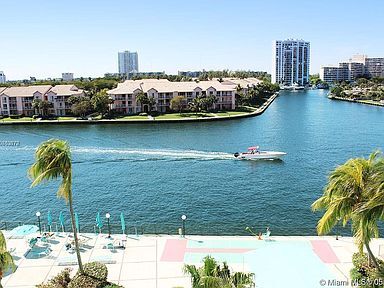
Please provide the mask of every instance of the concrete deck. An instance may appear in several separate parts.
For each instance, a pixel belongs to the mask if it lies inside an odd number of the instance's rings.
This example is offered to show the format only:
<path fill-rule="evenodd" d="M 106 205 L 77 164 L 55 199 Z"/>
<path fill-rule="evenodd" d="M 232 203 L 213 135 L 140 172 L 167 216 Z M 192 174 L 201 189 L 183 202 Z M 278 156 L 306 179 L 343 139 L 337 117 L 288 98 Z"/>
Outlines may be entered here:
<path fill-rule="evenodd" d="M 216 236 L 188 236 L 184 238 L 168 235 L 131 237 L 127 238 L 126 249 L 118 249 L 114 250 L 106 249 L 106 244 L 112 242 L 117 245 L 122 239 L 121 235 L 112 235 L 112 240 L 107 239 L 105 235 L 83 234 L 81 254 L 83 262 L 98 261 L 106 263 L 109 272 L 108 279 L 125 287 L 146 288 L 152 288 L 191 287 L 189 277 L 183 274 L 182 269 L 184 263 L 200 265 L 201 258 L 209 254 L 221 261 L 226 260 L 231 268 L 237 271 L 251 272 L 255 273 L 256 287 L 310 287 L 325 287 L 319 284 L 321 279 L 309 279 L 317 285 L 308 284 L 308 280 L 294 279 L 283 279 L 276 277 L 270 281 L 262 277 L 270 273 L 280 274 L 279 264 L 284 265 L 287 275 L 296 276 L 308 271 L 317 272 L 319 265 L 326 270 L 329 280 L 348 281 L 349 271 L 352 267 L 351 258 L 356 249 L 351 237 L 340 237 L 338 241 L 333 237 L 305 237 L 271 236 L 270 241 L 260 240 L 254 237 Z M 68 234 L 56 235 L 51 239 L 49 245 L 51 251 L 47 256 L 43 253 L 47 244 L 39 243 L 31 252 L 26 238 L 30 238 L 38 234 L 21 239 L 8 239 L 6 244 L 14 257 L 18 269 L 12 274 L 6 273 L 2 283 L 6 288 L 29 288 L 46 281 L 66 267 L 72 268 L 74 274 L 77 270 L 76 261 L 76 255 L 66 250 L 65 244 L 72 241 Z M 302 261 L 287 267 L 286 263 L 293 260 L 299 256 L 302 247 L 306 247 L 313 256 L 311 261 Z M 384 244 L 384 239 L 372 240 L 372 249 L 374 254 L 382 256 Z M 4 230 L 4 236 L 10 235 Z"/>

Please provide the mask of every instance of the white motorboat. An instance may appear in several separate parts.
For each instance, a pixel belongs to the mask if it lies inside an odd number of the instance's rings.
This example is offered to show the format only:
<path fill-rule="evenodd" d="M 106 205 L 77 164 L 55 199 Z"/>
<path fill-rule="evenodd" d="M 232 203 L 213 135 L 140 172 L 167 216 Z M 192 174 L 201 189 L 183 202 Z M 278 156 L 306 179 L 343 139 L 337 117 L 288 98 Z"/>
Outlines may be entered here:
<path fill-rule="evenodd" d="M 249 147 L 247 152 L 238 152 L 233 155 L 238 159 L 243 160 L 263 160 L 261 159 L 268 160 L 279 159 L 286 155 L 287 154 L 283 152 L 271 151 L 261 151 L 259 150 L 259 146 L 251 146 L 253 147 Z"/>

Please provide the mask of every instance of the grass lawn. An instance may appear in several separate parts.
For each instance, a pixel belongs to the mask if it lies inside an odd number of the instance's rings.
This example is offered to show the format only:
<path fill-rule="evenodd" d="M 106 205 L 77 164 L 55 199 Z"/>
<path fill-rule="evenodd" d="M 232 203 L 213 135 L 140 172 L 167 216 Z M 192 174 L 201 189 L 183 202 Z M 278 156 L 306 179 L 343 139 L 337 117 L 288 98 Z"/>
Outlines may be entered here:
<path fill-rule="evenodd" d="M 155 120 L 160 119 L 176 119 L 195 118 L 207 118 L 214 117 L 214 114 L 210 113 L 197 113 L 197 114 L 193 112 L 194 113 L 180 113 L 182 114 L 177 113 L 173 113 L 160 115 L 155 117 Z"/>
<path fill-rule="evenodd" d="M 17 122 L 21 121 L 30 122 L 35 121 L 37 120 L 30 118 L 32 117 L 22 117 L 17 119 L 13 119 L 8 117 L 9 118 L 6 118 L 0 119 L 1 122 Z"/>
<path fill-rule="evenodd" d="M 76 118 L 74 117 L 68 117 L 62 116 L 64 117 L 59 117 L 56 119 L 60 121 L 61 120 L 76 120 Z"/>
<path fill-rule="evenodd" d="M 143 116 L 135 115 L 131 115 L 133 116 L 128 116 L 116 118 L 115 120 L 148 120 L 148 116 Z"/>
<path fill-rule="evenodd" d="M 247 114 L 250 112 L 238 111 L 222 111 L 224 112 L 220 112 L 214 113 L 214 114 L 221 117 L 224 116 L 231 116 L 236 115 Z"/>

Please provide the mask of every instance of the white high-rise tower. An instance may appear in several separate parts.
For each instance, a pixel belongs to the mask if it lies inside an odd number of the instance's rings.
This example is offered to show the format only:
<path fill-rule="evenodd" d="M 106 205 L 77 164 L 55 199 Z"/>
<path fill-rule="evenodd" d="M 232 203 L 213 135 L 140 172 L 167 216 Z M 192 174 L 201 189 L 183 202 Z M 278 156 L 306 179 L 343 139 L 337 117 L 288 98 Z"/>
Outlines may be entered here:
<path fill-rule="evenodd" d="M 0 84 L 2 84 L 6 83 L 6 77 L 3 71 L 0 71 Z"/>
<path fill-rule="evenodd" d="M 138 73 L 139 70 L 138 65 L 138 53 L 136 52 L 125 51 L 123 52 L 119 52 L 118 54 L 118 58 L 119 74 L 123 74 L 129 76 L 129 74 L 133 74 Z"/>
<path fill-rule="evenodd" d="M 273 45 L 273 57 L 272 78 L 272 82 L 289 86 L 296 84 L 303 86 L 309 83 L 309 75 L 310 53 L 310 43 L 303 40 L 297 40 L 289 39 L 282 41 L 275 41 Z"/>

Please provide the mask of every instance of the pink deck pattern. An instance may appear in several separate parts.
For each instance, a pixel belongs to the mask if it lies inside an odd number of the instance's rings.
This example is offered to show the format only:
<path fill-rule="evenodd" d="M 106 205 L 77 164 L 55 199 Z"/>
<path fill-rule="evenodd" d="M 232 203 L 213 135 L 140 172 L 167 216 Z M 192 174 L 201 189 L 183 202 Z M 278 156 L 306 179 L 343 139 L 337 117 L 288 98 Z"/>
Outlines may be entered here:
<path fill-rule="evenodd" d="M 187 248 L 187 244 L 188 240 L 180 239 L 182 240 L 176 239 L 167 239 L 166 243 L 160 260 L 170 262 L 183 262 L 185 253 L 204 253 L 208 254 L 213 253 L 245 253 L 250 251 L 253 249 L 230 248 Z"/>
<path fill-rule="evenodd" d="M 340 263 L 340 261 L 332 249 L 332 248 L 326 240 L 310 240 L 311 244 L 314 251 L 319 258 L 325 263 Z"/>

